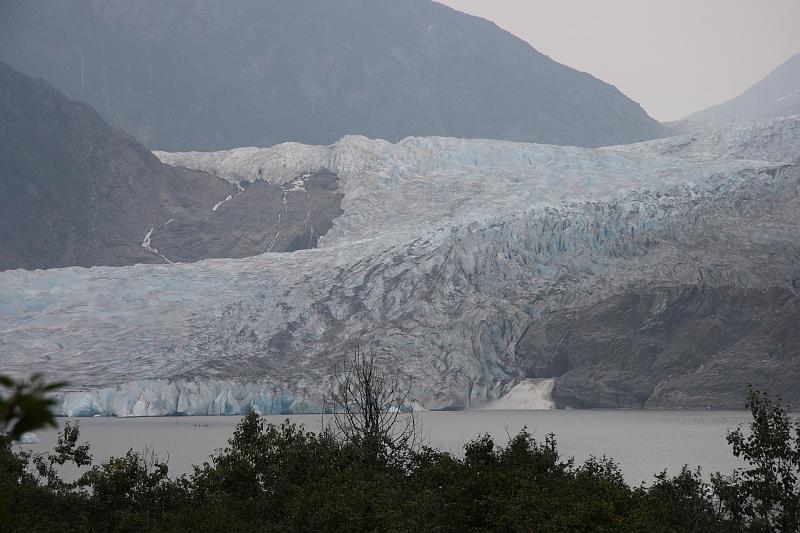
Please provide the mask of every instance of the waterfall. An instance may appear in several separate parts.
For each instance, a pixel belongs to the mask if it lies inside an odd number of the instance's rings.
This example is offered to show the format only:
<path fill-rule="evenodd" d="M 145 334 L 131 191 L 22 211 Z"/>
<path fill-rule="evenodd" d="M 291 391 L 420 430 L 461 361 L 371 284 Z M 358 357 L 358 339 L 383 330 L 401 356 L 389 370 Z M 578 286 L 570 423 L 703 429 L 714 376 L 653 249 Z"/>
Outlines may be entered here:
<path fill-rule="evenodd" d="M 529 378 L 521 381 L 500 398 L 484 406 L 483 409 L 488 410 L 518 410 L 551 409 L 555 407 L 551 398 L 554 385 L 554 379 L 550 378 Z"/>

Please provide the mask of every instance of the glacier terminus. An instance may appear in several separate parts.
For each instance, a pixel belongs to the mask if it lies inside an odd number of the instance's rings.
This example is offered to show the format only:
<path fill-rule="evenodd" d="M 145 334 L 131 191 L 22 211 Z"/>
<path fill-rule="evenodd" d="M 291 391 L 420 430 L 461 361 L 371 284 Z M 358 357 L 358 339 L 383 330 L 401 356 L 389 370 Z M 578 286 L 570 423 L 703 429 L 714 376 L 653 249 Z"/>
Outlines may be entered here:
<path fill-rule="evenodd" d="M 285 187 L 306 174 L 326 172 L 337 175 L 343 213 L 313 249 L 189 263 L 0 272 L 0 364 L 13 375 L 41 371 L 69 381 L 71 387 L 59 394 L 59 413 L 71 416 L 124 416 L 242 414 L 252 407 L 263 414 L 321 412 L 335 380 L 334 370 L 354 341 L 376 347 L 386 365 L 412 384 L 408 409 L 460 409 L 526 402 L 525 391 L 532 391 L 536 406 L 570 406 L 563 392 L 570 372 L 583 372 L 597 383 L 612 383 L 602 364 L 578 369 L 576 359 L 536 366 L 519 348 L 524 332 L 552 314 L 583 309 L 615 297 L 665 287 L 698 287 L 709 290 L 780 291 L 783 312 L 795 311 L 800 286 L 800 115 L 755 122 L 696 126 L 666 138 L 621 146 L 586 148 L 436 137 L 410 137 L 394 143 L 350 135 L 327 147 L 287 143 L 267 148 L 241 148 L 219 152 L 155 153 L 165 163 L 216 175 L 234 183 L 264 181 Z M 714 358 L 689 368 L 669 369 L 655 382 L 639 386 L 636 376 L 620 375 L 618 389 L 645 390 L 641 407 L 684 405 L 686 380 L 699 380 Z M 700 405 L 727 406 L 709 398 Z"/>

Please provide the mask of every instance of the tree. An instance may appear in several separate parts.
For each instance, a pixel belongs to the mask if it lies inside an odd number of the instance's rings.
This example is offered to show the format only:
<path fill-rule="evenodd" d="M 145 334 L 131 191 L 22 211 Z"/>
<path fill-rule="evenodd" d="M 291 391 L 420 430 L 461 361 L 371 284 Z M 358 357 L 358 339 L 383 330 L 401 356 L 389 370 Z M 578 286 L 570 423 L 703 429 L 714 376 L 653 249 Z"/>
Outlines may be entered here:
<path fill-rule="evenodd" d="M 19 440 L 23 433 L 49 426 L 57 427 L 53 414 L 51 410 L 56 401 L 48 396 L 49 393 L 65 386 L 66 382 L 45 383 L 40 374 L 34 374 L 29 381 L 15 381 L 10 376 L 0 375 L 0 387 L 9 390 L 8 394 L 0 394 L 0 432 L 15 440 Z"/>
<path fill-rule="evenodd" d="M 771 531 L 796 532 L 800 529 L 800 421 L 793 420 L 789 407 L 771 399 L 766 392 L 755 391 L 750 387 L 746 406 L 751 410 L 753 419 L 749 434 L 745 434 L 740 427 L 728 433 L 727 438 L 735 456 L 743 458 L 750 466 L 736 471 L 727 479 L 717 478 L 714 482 L 719 486 L 718 490 L 732 515 L 746 517 L 755 528 Z"/>
<path fill-rule="evenodd" d="M 78 468 L 89 466 L 92 462 L 89 443 L 77 444 L 80 433 L 78 424 L 74 425 L 67 421 L 64 428 L 58 437 L 57 444 L 54 449 L 54 453 L 36 455 L 33 459 L 33 463 L 39 476 L 44 480 L 47 487 L 52 490 L 65 491 L 77 486 L 78 482 L 67 483 L 63 481 L 59 474 L 58 467 L 72 462 Z"/>
<path fill-rule="evenodd" d="M 122 530 L 121 524 L 125 524 L 128 530 L 147 530 L 160 517 L 169 502 L 168 495 L 173 486 L 166 461 L 159 459 L 154 450 L 146 447 L 141 453 L 131 449 L 122 457 L 112 457 L 101 465 L 96 465 L 80 477 L 78 484 L 89 489 L 91 505 L 95 508 L 96 526 L 101 530 L 109 531 L 115 526 Z"/>
<path fill-rule="evenodd" d="M 401 384 L 398 374 L 391 375 L 379 365 L 376 351 L 371 348 L 367 350 L 357 344 L 352 347 L 350 361 L 346 361 L 338 375 L 332 394 L 333 430 L 347 442 L 359 447 L 371 458 L 393 458 L 414 448 L 418 442 L 417 418 L 408 406 L 410 386 Z"/>

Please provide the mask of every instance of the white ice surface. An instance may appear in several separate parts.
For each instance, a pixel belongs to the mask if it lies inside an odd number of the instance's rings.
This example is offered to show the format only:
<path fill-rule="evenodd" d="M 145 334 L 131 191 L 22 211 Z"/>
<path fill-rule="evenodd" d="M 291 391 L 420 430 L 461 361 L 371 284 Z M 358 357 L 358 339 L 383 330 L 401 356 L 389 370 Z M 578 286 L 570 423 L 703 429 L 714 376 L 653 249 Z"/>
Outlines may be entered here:
<path fill-rule="evenodd" d="M 447 138 L 408 138 L 396 144 L 350 136 L 329 147 L 286 144 L 266 149 L 250 148 L 206 154 L 156 154 L 167 163 L 210 171 L 233 181 L 262 179 L 285 186 L 308 173 L 329 169 L 339 175 L 344 211 L 318 249 L 184 264 L 0 272 L 0 367 L 20 376 L 41 370 L 71 382 L 72 390 L 63 394 L 62 413 L 130 415 L 232 413 L 254 406 L 265 412 L 300 412 L 317 410 L 330 390 L 332 371 L 351 341 L 373 342 L 385 355 L 383 361 L 413 383 L 411 400 L 425 408 L 481 405 L 497 399 L 509 384 L 523 378 L 513 348 L 527 325 L 545 312 L 583 304 L 640 283 L 776 286 L 792 283 L 798 260 L 776 252 L 794 247 L 798 239 L 797 221 L 783 212 L 795 205 L 797 183 L 778 170 L 800 155 L 800 117 L 788 119 L 718 128 L 705 127 L 689 134 L 632 145 L 595 149 Z"/>

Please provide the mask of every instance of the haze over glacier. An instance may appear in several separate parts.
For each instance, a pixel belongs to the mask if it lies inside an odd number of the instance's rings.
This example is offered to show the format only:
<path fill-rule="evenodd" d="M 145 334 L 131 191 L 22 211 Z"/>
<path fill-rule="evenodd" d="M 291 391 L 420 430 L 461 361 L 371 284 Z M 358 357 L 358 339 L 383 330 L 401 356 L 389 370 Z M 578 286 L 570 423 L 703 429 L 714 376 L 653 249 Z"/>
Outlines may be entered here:
<path fill-rule="evenodd" d="M 64 394 L 61 413 L 77 415 L 132 415 L 240 413 L 252 405 L 264 413 L 320 411 L 331 386 L 333 370 L 353 340 L 377 345 L 387 363 L 411 380 L 413 405 L 428 408 L 478 407 L 492 401 L 525 378 L 553 378 L 556 404 L 575 366 L 546 374 L 530 372 L 532 355 L 520 352 L 518 342 L 534 321 L 558 311 L 580 308 L 642 288 L 688 286 L 788 292 L 781 309 L 796 309 L 800 281 L 799 172 L 793 162 L 800 153 L 800 116 L 716 128 L 704 126 L 686 134 L 637 144 L 594 149 L 494 141 L 410 137 L 395 144 L 351 135 L 328 147 L 293 144 L 205 153 L 156 153 L 167 164 L 209 172 L 233 182 L 262 180 L 284 186 L 310 173 L 331 172 L 338 176 L 342 212 L 316 249 L 183 264 L 0 272 L 0 338 L 3 367 L 20 374 L 43 369 L 69 380 L 75 390 Z M 698 373 L 711 359 L 652 384 L 644 405 L 658 407 L 680 404 L 679 380 Z M 781 389 L 780 373 L 790 379 L 797 363 L 784 361 L 769 378 Z"/>

